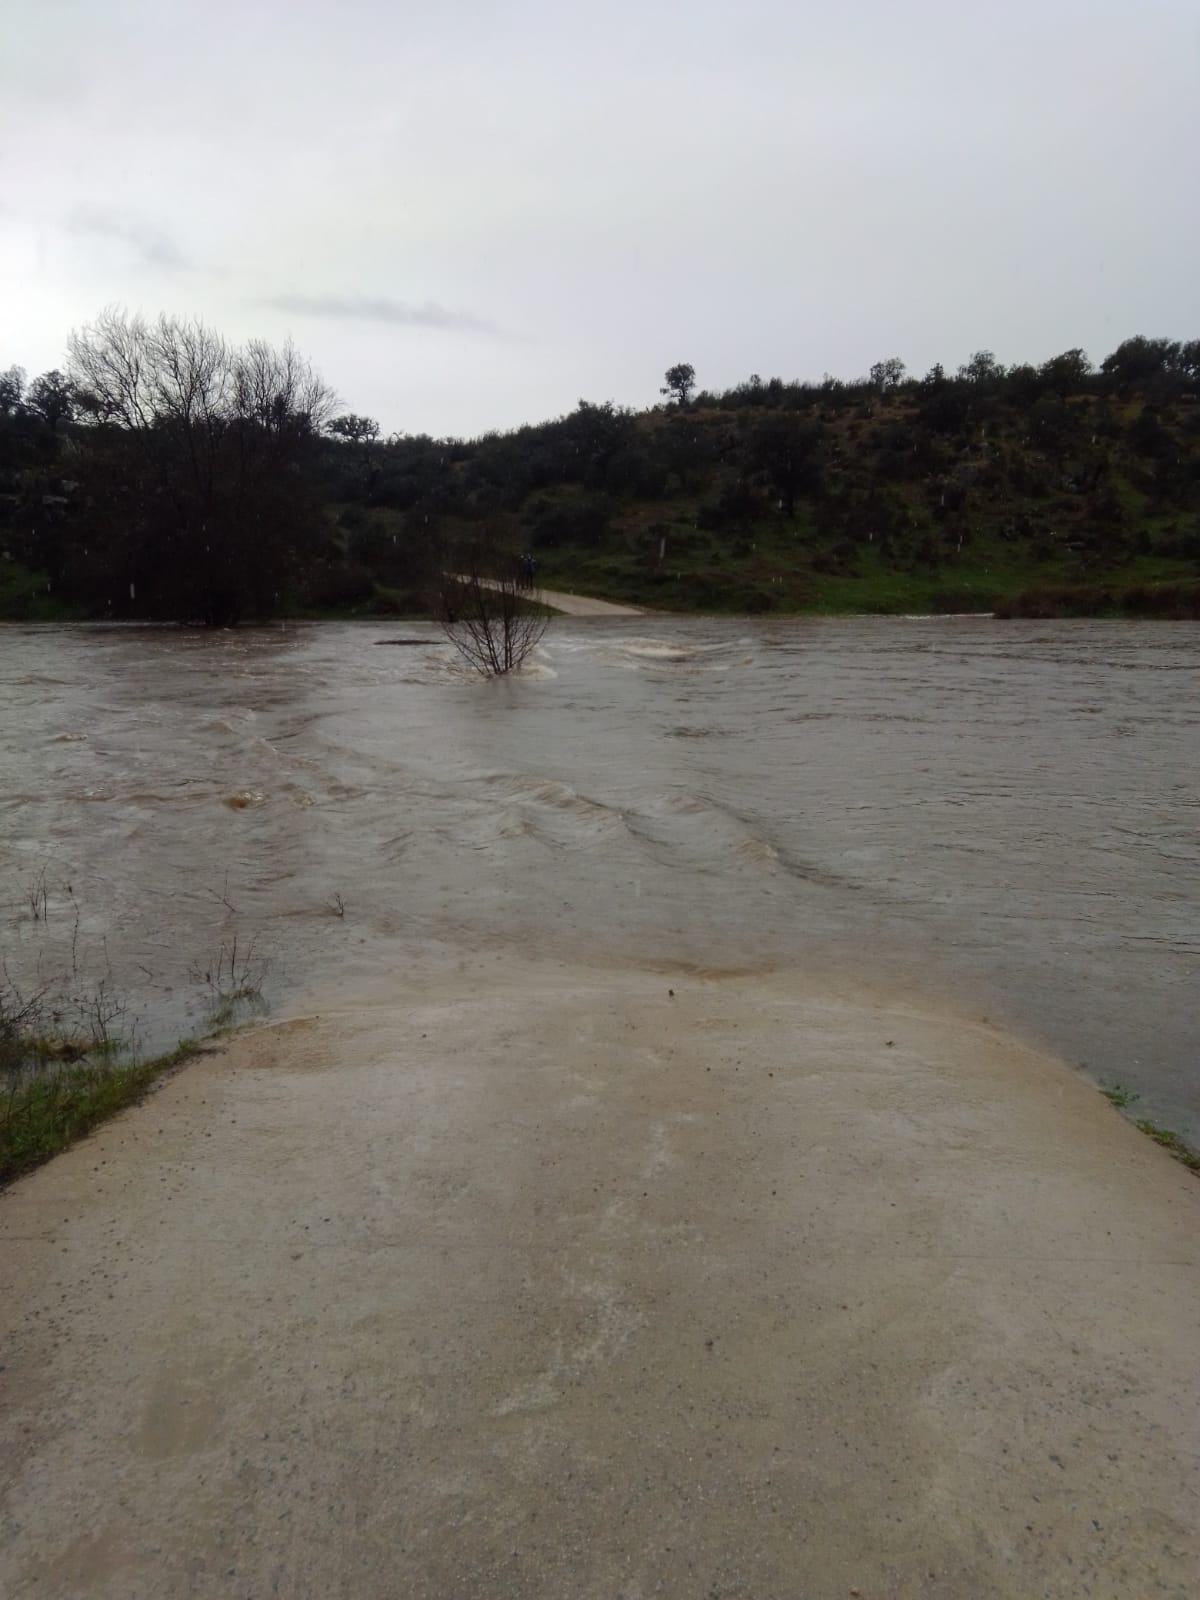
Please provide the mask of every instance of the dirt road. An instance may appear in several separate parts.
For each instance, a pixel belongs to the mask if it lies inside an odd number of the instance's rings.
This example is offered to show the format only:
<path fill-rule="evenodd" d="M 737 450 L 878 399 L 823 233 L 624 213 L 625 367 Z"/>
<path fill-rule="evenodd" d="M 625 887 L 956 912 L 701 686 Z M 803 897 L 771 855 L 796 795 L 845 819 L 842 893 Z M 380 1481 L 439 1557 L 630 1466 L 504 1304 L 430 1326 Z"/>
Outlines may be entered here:
<path fill-rule="evenodd" d="M 585 618 L 622 617 L 626 618 L 655 614 L 647 608 L 612 602 L 567 592 L 536 587 L 531 593 L 532 598 L 562 614 L 573 617 Z M 501 585 L 485 578 L 477 579 L 485 588 L 497 588 Z M 470 580 L 461 578 L 456 581 L 466 582 Z"/>
<path fill-rule="evenodd" d="M 206 1600 L 210 1597 L 676 1600 L 964 1600 L 1195 1595 L 1198 1581 L 1194 1427 L 1200 1186 L 1074 1075 L 974 1019 L 779 976 L 738 978 L 484 966 L 481 962 L 417 991 L 265 1028 L 179 1073 L 146 1103 L 0 1197 L 0 1590 L 8 1600 Z"/>
<path fill-rule="evenodd" d="M 632 617 L 651 614 L 647 608 L 615 603 L 594 598 L 565 592 L 538 588 L 535 595 L 538 599 L 555 610 L 572 617 Z"/>

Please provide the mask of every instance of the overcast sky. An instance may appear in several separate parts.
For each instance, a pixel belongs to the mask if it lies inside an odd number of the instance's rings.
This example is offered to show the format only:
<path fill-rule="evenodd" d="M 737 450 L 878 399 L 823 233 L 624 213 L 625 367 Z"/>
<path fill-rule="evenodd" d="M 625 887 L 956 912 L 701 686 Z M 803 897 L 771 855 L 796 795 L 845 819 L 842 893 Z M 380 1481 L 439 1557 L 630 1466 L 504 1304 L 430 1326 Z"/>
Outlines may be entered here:
<path fill-rule="evenodd" d="M 61 365 L 66 334 L 107 304 L 199 315 L 233 338 L 293 336 L 351 408 L 378 416 L 386 430 L 470 433 L 562 413 L 582 398 L 651 404 L 667 364 L 691 360 L 702 385 L 722 387 L 748 376 L 853 376 L 892 353 L 918 372 L 989 346 L 1007 363 L 1082 345 L 1097 360 L 1130 332 L 1200 337 L 1200 9 L 1195 0 L 717 0 L 440 0 L 0 0 L 0 367 Z"/>

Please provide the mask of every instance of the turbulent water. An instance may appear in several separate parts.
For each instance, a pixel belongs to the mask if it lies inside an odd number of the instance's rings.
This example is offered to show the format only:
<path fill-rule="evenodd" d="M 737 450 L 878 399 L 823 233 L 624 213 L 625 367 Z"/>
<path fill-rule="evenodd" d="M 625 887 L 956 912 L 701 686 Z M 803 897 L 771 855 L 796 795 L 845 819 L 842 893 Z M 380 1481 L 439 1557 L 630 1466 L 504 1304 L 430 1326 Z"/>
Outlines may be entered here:
<path fill-rule="evenodd" d="M 5 959 L 14 979 L 48 978 L 68 964 L 109 978 L 153 1041 L 194 1022 L 237 938 L 236 966 L 279 1005 L 309 990 L 387 976 L 398 993 L 423 964 L 509 952 L 549 959 L 712 969 L 818 968 L 893 995 L 906 985 L 974 1009 L 1141 1093 L 1140 1111 L 1200 1135 L 1200 1073 L 1195 1040 L 1200 908 L 1197 778 L 1200 773 L 1200 629 L 1188 624 L 1006 623 L 975 619 L 761 622 L 645 617 L 629 622 L 556 622 L 531 670 L 505 682 L 475 679 L 425 625 L 327 625 L 219 633 L 121 628 L 6 628 L 0 635 L 0 880 L 6 904 Z"/>

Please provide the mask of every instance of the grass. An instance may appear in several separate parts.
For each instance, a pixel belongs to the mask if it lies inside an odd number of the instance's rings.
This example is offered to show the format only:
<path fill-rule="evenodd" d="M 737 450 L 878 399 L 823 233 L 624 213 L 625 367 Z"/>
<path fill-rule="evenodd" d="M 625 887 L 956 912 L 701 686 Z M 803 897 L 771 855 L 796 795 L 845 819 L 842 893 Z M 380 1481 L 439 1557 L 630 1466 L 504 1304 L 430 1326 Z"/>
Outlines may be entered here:
<path fill-rule="evenodd" d="M 51 591 L 45 574 L 33 571 L 17 562 L 0 558 L 0 621 L 47 622 L 77 620 L 86 614 L 84 608 L 62 601 Z"/>
<path fill-rule="evenodd" d="M 624 507 L 600 545 L 539 549 L 538 584 L 669 612 L 723 614 L 901 615 L 976 612 L 1032 616 L 1195 616 L 1200 608 L 1194 561 L 1158 555 L 1139 556 L 1114 568 L 1085 569 L 1067 552 L 1037 560 L 1020 541 L 1009 541 L 988 524 L 980 524 L 960 553 L 932 568 L 880 560 L 877 546 L 860 544 L 851 571 L 828 561 L 837 540 L 816 536 L 802 507 L 794 523 L 775 518 L 744 526 L 737 533 L 696 528 L 699 495 Z M 275 617 L 295 621 L 387 621 L 428 619 L 430 613 L 421 594 L 376 583 L 372 594 L 350 602 L 322 604 L 286 592 Z M 0 621 L 62 621 L 86 616 L 86 608 L 65 605 L 47 591 L 44 577 L 13 563 L 0 562 Z M 658 537 L 667 539 L 664 559 L 657 561 Z"/>
<path fill-rule="evenodd" d="M 1005 618 L 1113 617 L 1130 616 L 1186 620 L 1200 618 L 1200 582 L 1180 582 L 1118 583 L 1059 585 L 1039 585 L 1002 599 L 996 613 Z"/>
<path fill-rule="evenodd" d="M 243 940 L 236 932 L 220 945 L 214 959 L 194 969 L 193 978 L 207 987 L 211 1005 L 203 1039 L 185 1038 L 167 1052 L 150 1057 L 139 1055 L 132 1031 L 125 1026 L 126 1007 L 107 974 L 98 981 L 86 981 L 78 963 L 79 910 L 69 883 L 64 889 L 75 917 L 70 967 L 58 981 L 22 991 L 0 960 L 0 1187 L 57 1154 L 117 1112 L 141 1099 L 160 1075 L 209 1048 L 207 1043 L 261 1006 L 261 984 L 269 965 L 258 953 L 256 939 Z M 22 915 L 41 933 L 60 899 L 50 893 L 44 869 L 25 896 L 28 911 Z M 232 911 L 227 880 L 218 898 Z M 40 974 L 44 965 L 40 957 L 34 967 Z"/>
<path fill-rule="evenodd" d="M 262 1004 L 261 988 L 247 984 L 232 990 L 222 992 L 214 1003 L 209 1015 L 209 1027 L 214 1034 L 229 1032 L 240 1016 L 244 1016 L 247 1011 Z"/>
<path fill-rule="evenodd" d="M 1136 1124 L 1139 1129 L 1194 1173 L 1200 1175 L 1200 1153 L 1173 1131 L 1161 1127 L 1148 1120 L 1139 1119 Z"/>
<path fill-rule="evenodd" d="M 749 614 L 895 615 L 993 611 L 1029 593 L 1080 594 L 1080 613 L 1131 616 L 1172 614 L 1164 602 L 1195 604 L 1172 592 L 1195 586 L 1195 562 L 1153 554 L 1137 557 L 1112 570 L 1085 570 L 1067 548 L 1039 560 L 1021 540 L 1006 538 L 999 526 L 981 522 L 957 554 L 947 555 L 934 567 L 881 559 L 877 544 L 860 544 L 849 569 L 837 557 L 837 540 L 816 533 L 803 506 L 794 522 L 773 518 L 744 526 L 737 532 L 696 528 L 698 497 L 654 503 L 652 524 L 646 520 L 646 508 L 626 507 L 602 542 L 586 549 L 570 545 L 538 551 L 540 584 L 668 611 Z M 658 538 L 666 538 L 663 560 L 657 560 Z M 1102 591 L 1103 605 L 1091 598 L 1091 591 Z"/>
<path fill-rule="evenodd" d="M 209 1028 L 213 1034 L 228 1031 L 240 1017 L 262 1004 L 262 985 L 270 965 L 257 955 L 257 943 L 255 937 L 245 942 L 235 933 L 229 943 L 223 941 L 214 960 L 205 967 L 193 967 L 191 975 L 194 981 L 205 983 L 211 996 Z"/>
<path fill-rule="evenodd" d="M 160 1075 L 205 1051 L 202 1041 L 184 1038 L 168 1053 L 140 1061 L 120 1063 L 111 1044 L 48 1071 L 44 1064 L 9 1078 L 7 1089 L 0 1087 L 0 1187 L 56 1155 L 115 1113 L 141 1099 Z"/>
<path fill-rule="evenodd" d="M 1200 1153 L 1175 1132 L 1160 1126 L 1147 1119 L 1134 1119 L 1137 1128 L 1195 1174 L 1200 1175 Z M 1115 1106 L 1123 1111 L 1140 1099 L 1137 1093 L 1118 1084 L 1101 1087 L 1102 1094 Z"/>

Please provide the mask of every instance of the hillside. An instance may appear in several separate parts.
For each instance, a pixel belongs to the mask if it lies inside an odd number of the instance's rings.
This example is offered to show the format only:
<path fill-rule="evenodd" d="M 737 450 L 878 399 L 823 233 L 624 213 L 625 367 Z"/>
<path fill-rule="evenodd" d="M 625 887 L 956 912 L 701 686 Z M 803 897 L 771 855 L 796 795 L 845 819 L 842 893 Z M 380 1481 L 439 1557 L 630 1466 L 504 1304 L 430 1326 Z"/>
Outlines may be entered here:
<path fill-rule="evenodd" d="M 77 378 L 69 410 L 51 427 L 27 404 L 0 415 L 0 530 L 7 561 L 0 569 L 0 615 L 169 615 L 218 620 L 273 614 L 347 615 L 421 611 L 432 580 L 464 544 L 492 546 L 497 562 L 530 550 L 542 582 L 664 609 L 745 612 L 1005 611 L 1200 615 L 1200 344 L 1133 338 L 1094 369 L 1080 350 L 1007 371 L 982 351 L 952 377 L 939 369 L 910 380 L 899 361 L 882 362 L 861 382 L 787 383 L 756 378 L 723 393 L 695 392 L 688 366 L 670 369 L 666 404 L 643 413 L 583 401 L 567 417 L 469 441 L 402 435 L 383 441 L 370 418 L 298 415 L 284 459 L 275 448 L 278 411 L 252 411 L 225 424 L 240 444 L 211 462 L 203 508 L 185 469 L 195 440 L 168 406 L 146 429 L 99 409 Z M 255 492 L 251 517 L 245 487 L 222 497 L 221 474 L 236 469 Z M 180 583 L 200 548 L 198 526 L 205 542 L 194 585 Z M 255 441 L 254 474 L 244 468 L 248 440 Z"/>

